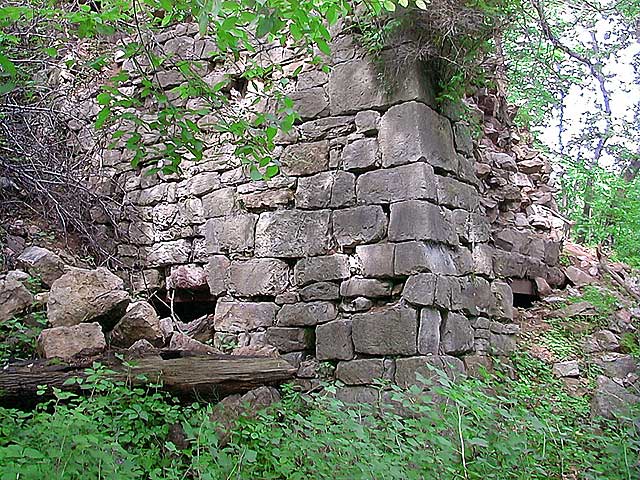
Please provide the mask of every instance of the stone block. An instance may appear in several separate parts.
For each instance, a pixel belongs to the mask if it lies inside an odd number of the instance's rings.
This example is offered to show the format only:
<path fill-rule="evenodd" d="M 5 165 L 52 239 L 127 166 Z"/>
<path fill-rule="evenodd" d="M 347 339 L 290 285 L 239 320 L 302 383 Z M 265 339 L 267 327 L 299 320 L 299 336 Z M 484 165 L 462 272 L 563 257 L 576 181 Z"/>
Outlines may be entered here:
<path fill-rule="evenodd" d="M 235 333 L 251 331 L 260 328 L 270 327 L 274 324 L 277 310 L 277 306 L 273 303 L 267 302 L 250 302 L 228 301 L 219 301 L 216 306 L 214 317 L 214 323 L 216 332 L 230 332 Z"/>
<path fill-rule="evenodd" d="M 461 291 L 461 302 L 462 308 L 468 313 L 475 316 L 484 313 L 488 313 L 494 301 L 494 297 L 491 291 L 491 285 L 486 279 L 477 276 L 460 279 Z"/>
<path fill-rule="evenodd" d="M 434 167 L 454 173 L 458 171 L 458 159 L 454 147 L 451 126 L 449 121 L 424 104 L 416 102 L 409 102 L 390 108 L 383 116 L 380 123 L 379 138 L 383 166 L 387 167 L 422 161 L 428 163 Z"/>
<path fill-rule="evenodd" d="M 459 181 L 453 178 L 437 175 L 437 200 L 438 204 L 453 208 L 457 208 L 472 212 L 478 210 L 479 206 L 479 195 L 477 190 L 473 187 L 465 183 Z"/>
<path fill-rule="evenodd" d="M 435 275 L 428 273 L 423 273 L 409 277 L 406 282 L 402 293 L 402 297 L 412 304 L 424 306 L 429 306 L 434 305 L 437 278 Z"/>
<path fill-rule="evenodd" d="M 294 108 L 302 119 L 307 119 L 316 118 L 320 116 L 325 116 L 328 114 L 329 100 L 323 88 L 321 87 L 312 87 L 312 88 L 297 90 L 291 93 L 290 96 L 294 103 Z"/>
<path fill-rule="evenodd" d="M 268 258 L 256 258 L 244 261 L 233 261 L 228 271 L 227 284 L 229 292 L 238 296 L 274 296 L 283 292 L 289 286 L 289 266 L 281 260 Z"/>
<path fill-rule="evenodd" d="M 314 334 L 313 329 L 303 328 L 274 327 L 267 329 L 266 339 L 267 343 L 277 348 L 278 352 L 291 352 L 309 349 L 313 347 L 314 341 Z"/>
<path fill-rule="evenodd" d="M 447 312 L 444 317 L 441 329 L 441 343 L 442 349 L 446 354 L 457 355 L 461 355 L 469 352 L 473 350 L 474 340 L 474 332 L 468 319 L 463 315 L 453 312 Z"/>
<path fill-rule="evenodd" d="M 188 263 L 189 261 L 191 250 L 191 243 L 185 239 L 172 241 L 157 243 L 148 248 L 146 258 L 147 266 L 152 267 L 169 266 L 167 265 L 175 264 Z"/>
<path fill-rule="evenodd" d="M 356 196 L 359 204 L 384 204 L 413 199 L 420 199 L 435 200 L 437 195 L 435 175 L 431 166 L 421 162 L 413 164 L 367 172 L 359 176 L 356 185 Z"/>
<path fill-rule="evenodd" d="M 205 269 L 207 277 L 207 281 L 211 294 L 215 296 L 219 296 L 226 291 L 226 279 L 228 270 L 231 264 L 230 260 L 226 257 L 222 255 L 211 255 Z"/>
<path fill-rule="evenodd" d="M 401 358 L 396 360 L 395 379 L 396 384 L 403 388 L 407 388 L 413 385 L 423 386 L 428 388 L 433 384 L 437 385 L 438 373 L 431 368 L 434 368 L 443 372 L 452 380 L 463 378 L 465 373 L 464 366 L 462 360 L 449 356 L 432 356 Z M 428 382 L 434 383 L 425 385 L 416 378 L 418 374 Z"/>
<path fill-rule="evenodd" d="M 202 199 L 203 216 L 208 219 L 209 218 L 220 217 L 228 215 L 232 213 L 236 210 L 236 193 L 235 188 L 230 187 L 217 190 L 205 195 Z"/>
<path fill-rule="evenodd" d="M 426 272 L 454 275 L 459 273 L 456 263 L 456 256 L 454 251 L 447 247 L 439 244 L 436 244 L 415 241 L 396 244 L 395 253 L 395 263 L 394 267 L 396 275 L 410 275 L 415 273 Z"/>
<path fill-rule="evenodd" d="M 392 288 L 393 284 L 391 282 L 374 279 L 354 277 L 341 283 L 340 290 L 340 295 L 344 297 L 369 297 L 373 298 L 386 297 L 390 296 L 392 292 Z"/>
<path fill-rule="evenodd" d="M 491 286 L 491 291 L 494 297 L 494 300 L 489 310 L 490 315 L 495 318 L 502 320 L 513 320 L 513 293 L 510 286 L 507 283 L 498 281 L 494 281 Z"/>
<path fill-rule="evenodd" d="M 118 347 L 127 348 L 134 344 L 138 340 L 142 339 L 146 340 L 156 347 L 161 347 L 164 342 L 164 334 L 160 324 L 160 320 L 153 307 L 148 303 L 144 301 L 140 301 L 131 304 L 122 318 L 115 326 L 110 334 L 110 344 Z"/>
<path fill-rule="evenodd" d="M 397 75 L 386 77 L 387 83 L 383 86 L 380 76 L 379 68 L 372 60 L 365 58 L 351 60 L 335 65 L 329 77 L 328 89 L 331 115 L 336 115 L 355 112 L 368 109 L 377 109 L 398 103 L 402 101 L 421 100 L 433 104 L 434 98 L 432 90 L 418 62 L 402 62 L 401 71 Z"/>
<path fill-rule="evenodd" d="M 216 172 L 203 172 L 192 177 L 178 184 L 178 190 L 177 194 L 180 196 L 202 196 L 220 188 L 220 175 Z"/>
<path fill-rule="evenodd" d="M 381 207 L 377 206 L 362 206 L 352 208 L 334 211 L 332 216 L 334 236 L 339 245 L 346 247 L 378 241 L 385 236 L 387 228 L 387 218 Z"/>
<path fill-rule="evenodd" d="M 296 207 L 301 208 L 324 208 L 331 207 L 335 208 L 354 205 L 355 203 L 355 177 L 353 174 L 341 171 L 332 171 L 330 172 L 322 172 L 313 176 L 300 178 L 295 195 Z"/>
<path fill-rule="evenodd" d="M 12 276 L 8 276 L 0 279 L 0 322 L 4 322 L 11 319 L 14 315 L 18 315 L 24 312 L 32 305 L 34 298 L 32 294 L 20 280 Z"/>
<path fill-rule="evenodd" d="M 455 145 L 457 151 L 466 155 L 470 157 L 473 155 L 473 141 L 470 127 L 466 123 L 460 122 L 456 122 L 453 129 Z"/>
<path fill-rule="evenodd" d="M 309 283 L 316 282 L 336 280 L 341 280 L 349 277 L 350 273 L 349 259 L 348 255 L 338 254 L 332 255 L 304 258 L 298 261 L 294 268 L 294 277 L 296 285 L 305 285 Z"/>
<path fill-rule="evenodd" d="M 352 322 L 347 320 L 336 320 L 319 326 L 316 329 L 316 356 L 318 360 L 351 360 L 354 356 L 354 348 L 352 340 Z"/>
<path fill-rule="evenodd" d="M 277 314 L 276 321 L 277 326 L 283 327 L 296 326 L 313 326 L 335 320 L 337 316 L 337 308 L 333 303 L 324 301 L 318 301 L 314 302 L 289 304 L 284 305 Z"/>
<path fill-rule="evenodd" d="M 327 170 L 329 166 L 329 142 L 325 140 L 323 141 L 308 143 L 300 143 L 286 147 L 281 158 L 281 171 L 286 175 L 296 176 L 311 175 Z"/>
<path fill-rule="evenodd" d="M 309 211 L 281 210 L 272 212 L 266 212 L 261 214 L 256 227 L 255 244 L 255 256 L 287 258 L 314 256 L 326 254 L 330 247 L 330 211 Z"/>
<path fill-rule="evenodd" d="M 195 291 L 208 289 L 206 270 L 202 266 L 194 264 L 189 264 L 187 265 L 178 265 L 170 267 L 170 272 L 167 278 L 167 289 L 190 290 L 194 290 Z"/>
<path fill-rule="evenodd" d="M 451 310 L 452 309 L 462 309 L 461 298 L 461 288 L 460 279 L 456 277 L 444 276 L 438 276 L 436 279 L 436 287 L 434 301 L 434 305 L 443 309 Z"/>
<path fill-rule="evenodd" d="M 64 360 L 68 360 L 76 356 L 89 356 L 98 354 L 105 350 L 106 346 L 105 338 L 99 323 L 82 323 L 71 326 L 62 326 L 46 329 L 41 332 L 37 340 L 37 349 L 40 356 L 45 359 L 54 358 L 60 358 Z"/>
<path fill-rule="evenodd" d="M 448 220 L 441 208 L 426 201 L 410 200 L 391 205 L 391 210 L 388 235 L 390 241 L 428 240 L 456 245 L 459 241 L 453 225 Z"/>
<path fill-rule="evenodd" d="M 348 171 L 362 171 L 374 168 L 378 163 L 378 143 L 376 138 L 363 138 L 355 141 L 346 145 L 342 151 L 342 164 L 344 169 Z"/>
<path fill-rule="evenodd" d="M 493 260 L 493 269 L 496 275 L 500 277 L 507 278 L 511 277 L 516 278 L 522 278 L 525 276 L 527 265 L 527 258 L 523 255 L 515 253 L 506 254 L 502 254 L 500 250 L 497 250 Z"/>
<path fill-rule="evenodd" d="M 294 191 L 289 188 L 280 188 L 276 189 L 272 189 L 239 195 L 238 199 L 245 208 L 250 210 L 255 209 L 274 208 L 280 206 L 287 205 L 293 201 L 294 197 Z"/>
<path fill-rule="evenodd" d="M 356 131 L 363 134 L 368 134 L 377 132 L 381 116 L 379 112 L 372 110 L 366 111 L 360 111 L 355 115 Z"/>
<path fill-rule="evenodd" d="M 340 300 L 339 287 L 337 284 L 330 282 L 319 282 L 307 285 L 299 290 L 300 299 L 304 301 L 325 300 Z"/>
<path fill-rule="evenodd" d="M 242 253 L 251 251 L 254 247 L 254 233 L 256 229 L 256 223 L 258 220 L 258 216 L 253 214 L 240 214 L 223 217 L 210 219 L 205 223 L 205 237 L 208 252 L 217 254 L 222 253 Z"/>
<path fill-rule="evenodd" d="M 430 308 L 423 308 L 420 313 L 420 322 L 418 332 L 418 338 L 417 343 L 418 353 L 424 355 L 438 355 L 440 342 L 440 331 L 442 320 L 441 314 L 438 310 Z"/>
<path fill-rule="evenodd" d="M 374 311 L 352 315 L 352 332 L 355 352 L 374 355 L 414 355 L 417 350 L 416 340 L 417 336 L 417 311 L 407 306 L 398 305 L 384 307 Z"/>
<path fill-rule="evenodd" d="M 338 363 L 336 370 L 336 379 L 348 385 L 365 385 L 374 383 L 374 381 L 383 379 L 386 380 L 393 380 L 393 372 L 389 364 L 385 369 L 385 360 L 380 358 L 370 359 L 359 359 L 348 361 L 342 361 Z"/>
<path fill-rule="evenodd" d="M 500 356 L 504 356 L 509 355 L 515 351 L 517 346 L 517 342 L 515 336 L 511 335 L 507 335 L 497 334 L 491 333 L 489 338 L 490 352 L 493 355 Z"/>
<path fill-rule="evenodd" d="M 54 281 L 61 277 L 64 273 L 64 263 L 60 256 L 48 249 L 37 246 L 29 246 L 23 251 L 18 258 L 17 263 L 20 268 L 25 269 L 32 275 L 39 277 L 43 284 L 50 287 Z"/>
<path fill-rule="evenodd" d="M 379 243 L 381 244 L 361 245 L 356 247 L 356 253 L 361 269 L 363 276 L 371 278 L 385 278 L 394 276 L 394 261 L 395 245 L 388 243 Z"/>

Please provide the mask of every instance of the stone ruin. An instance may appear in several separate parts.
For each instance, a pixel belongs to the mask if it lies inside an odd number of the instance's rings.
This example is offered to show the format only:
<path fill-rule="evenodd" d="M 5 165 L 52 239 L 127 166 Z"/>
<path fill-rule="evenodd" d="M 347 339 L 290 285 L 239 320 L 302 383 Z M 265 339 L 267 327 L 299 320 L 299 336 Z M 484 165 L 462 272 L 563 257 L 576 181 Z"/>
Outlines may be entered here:
<path fill-rule="evenodd" d="M 118 225 L 107 225 L 121 234 L 116 255 L 125 267 L 121 273 L 133 291 L 151 296 L 161 316 L 177 315 L 184 322 L 197 321 L 199 339 L 223 351 L 257 351 L 273 347 L 299 369 L 299 378 L 316 378 L 319 362 L 331 362 L 348 398 L 365 398 L 371 391 L 366 386 L 382 376 L 404 386 L 414 382 L 416 373 L 429 364 L 457 371 L 483 364 L 487 355 L 508 355 L 515 347 L 514 301 L 537 296 L 537 289 L 565 282 L 558 263 L 562 237 L 549 182 L 551 171 L 545 159 L 529 146 L 523 133 L 507 128 L 498 114 L 499 98 L 483 90 L 467 101 L 467 113 L 458 105 L 439 105 L 423 64 L 405 64 L 394 78 L 383 78 L 377 62 L 369 58 L 349 34 L 335 36 L 330 74 L 305 66 L 290 94 L 302 118 L 288 135 L 277 138 L 277 156 L 282 172 L 270 181 L 253 181 L 228 144 L 212 141 L 201 162 L 184 161 L 181 175 L 151 175 L 132 167 L 125 149 L 103 150 L 96 159 L 100 170 L 96 188 L 122 195 L 125 212 Z M 208 41 L 199 38 L 196 25 L 182 25 L 158 36 L 158 47 L 179 58 L 205 58 L 211 52 Z M 185 81 L 177 71 L 159 71 L 163 86 L 169 89 Z M 202 80 L 215 83 L 228 71 L 211 65 Z M 253 101 L 251 89 L 231 92 L 238 104 Z M 266 52 L 272 60 L 287 58 L 287 50 L 275 46 Z M 472 138 L 473 119 L 485 129 L 480 139 Z M 98 111 L 91 105 L 83 112 L 88 124 Z M 117 66 L 128 69 L 128 59 Z"/>

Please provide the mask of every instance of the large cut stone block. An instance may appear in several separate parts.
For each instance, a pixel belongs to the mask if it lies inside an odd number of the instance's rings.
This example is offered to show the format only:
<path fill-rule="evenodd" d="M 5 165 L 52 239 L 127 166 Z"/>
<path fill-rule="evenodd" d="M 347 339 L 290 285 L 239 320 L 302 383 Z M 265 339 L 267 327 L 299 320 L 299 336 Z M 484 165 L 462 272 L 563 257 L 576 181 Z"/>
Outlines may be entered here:
<path fill-rule="evenodd" d="M 355 314 L 352 318 L 352 326 L 353 340 L 356 352 L 374 355 L 414 355 L 417 350 L 417 311 L 409 307 L 398 305 L 360 314 Z"/>
<path fill-rule="evenodd" d="M 380 379 L 393 380 L 393 368 L 391 368 L 394 362 L 380 358 L 372 358 L 370 359 L 358 359 L 350 361 L 339 362 L 336 369 L 336 379 L 348 385 L 364 385 L 371 384 Z"/>
<path fill-rule="evenodd" d="M 240 214 L 224 217 L 209 219 L 205 225 L 205 236 L 208 253 L 224 253 L 247 252 L 252 250 L 254 246 L 254 234 L 258 217 L 253 214 Z"/>
<path fill-rule="evenodd" d="M 292 145 L 285 148 L 281 158 L 281 169 L 284 174 L 295 176 L 310 175 L 327 170 L 329 166 L 329 141 L 318 141 L 320 142 L 303 143 Z"/>
<path fill-rule="evenodd" d="M 229 187 L 227 188 L 223 188 L 212 192 L 202 198 L 202 204 L 203 214 L 205 218 L 221 217 L 230 214 L 236 210 L 236 192 L 234 188 Z"/>
<path fill-rule="evenodd" d="M 355 176 L 350 173 L 342 171 L 332 171 L 330 172 L 322 172 L 313 176 L 300 178 L 295 195 L 296 205 L 299 208 L 324 208 L 331 207 L 335 208 L 354 205 L 355 203 Z"/>
<path fill-rule="evenodd" d="M 374 298 L 390 296 L 392 291 L 392 284 L 391 282 L 374 279 L 354 277 L 341 283 L 340 290 L 340 295 L 347 298 L 358 297 L 370 297 Z"/>
<path fill-rule="evenodd" d="M 226 291 L 226 281 L 227 273 L 231 263 L 229 259 L 222 255 L 213 255 L 209 257 L 209 261 L 206 266 L 205 270 L 207 277 L 207 281 L 211 294 L 215 296 L 219 296 Z"/>
<path fill-rule="evenodd" d="M 487 313 L 493 304 L 494 298 L 491 291 L 491 285 L 486 279 L 477 276 L 461 279 L 461 303 L 464 310 L 470 314 L 476 316 L 481 313 Z"/>
<path fill-rule="evenodd" d="M 479 196 L 478 192 L 474 187 L 450 177 L 437 176 L 437 200 L 438 204 L 453 208 L 459 208 L 468 211 L 476 211 L 479 207 Z"/>
<path fill-rule="evenodd" d="M 147 266 L 154 267 L 166 266 L 174 264 L 188 263 L 191 252 L 191 243 L 185 239 L 156 243 L 149 247 L 148 246 L 146 260 Z"/>
<path fill-rule="evenodd" d="M 314 341 L 314 334 L 313 329 L 303 328 L 272 327 L 267 330 L 266 339 L 267 343 L 277 348 L 279 352 L 289 352 L 305 350 L 313 347 Z"/>
<path fill-rule="evenodd" d="M 448 312 L 445 316 L 442 326 L 441 333 L 441 343 L 443 351 L 448 354 L 459 355 L 472 351 L 474 343 L 474 336 L 473 329 L 469 321 L 464 315 L 452 312 Z"/>
<path fill-rule="evenodd" d="M 394 277 L 394 260 L 395 244 L 385 243 L 379 243 L 381 244 L 361 245 L 356 247 L 356 252 L 362 271 L 363 276 L 377 278 Z"/>
<path fill-rule="evenodd" d="M 384 204 L 413 199 L 422 199 L 435 200 L 437 195 L 435 175 L 431 166 L 421 162 L 387 169 L 383 169 L 367 172 L 359 176 L 356 185 L 356 196 L 359 204 Z"/>
<path fill-rule="evenodd" d="M 454 227 L 441 208 L 426 201 L 410 200 L 391 205 L 390 219 L 388 236 L 390 241 L 425 240 L 429 240 L 456 245 L 459 241 Z"/>
<path fill-rule="evenodd" d="M 440 337 L 440 331 L 442 320 L 441 314 L 438 310 L 430 308 L 422 308 L 420 315 L 420 321 L 418 333 L 418 353 L 425 355 L 429 354 L 436 355 L 439 353 Z"/>
<path fill-rule="evenodd" d="M 40 356 L 47 359 L 52 358 L 60 358 L 66 360 L 70 359 L 77 355 L 88 356 L 99 354 L 106 348 L 106 343 L 104 335 L 98 323 L 83 323 L 78 325 L 68 326 L 62 326 L 43 330 L 39 336 L 37 342 L 37 349 Z"/>
<path fill-rule="evenodd" d="M 411 276 L 406 281 L 402 294 L 403 298 L 415 305 L 430 306 L 434 304 L 434 301 L 436 289 L 436 276 L 429 273 L 424 273 Z"/>
<path fill-rule="evenodd" d="M 282 327 L 295 326 L 313 326 L 334 320 L 337 316 L 337 309 L 335 305 L 329 302 L 318 301 L 316 302 L 288 304 L 283 306 L 277 315 L 277 325 Z"/>
<path fill-rule="evenodd" d="M 374 242 L 383 238 L 387 229 L 387 218 L 384 212 L 380 206 L 361 206 L 347 209 L 334 211 L 333 216 L 333 230 L 335 238 L 339 245 L 344 246 L 354 246 L 354 245 Z"/>
<path fill-rule="evenodd" d="M 256 227 L 256 239 L 255 252 L 256 256 L 277 257 L 303 257 L 327 254 L 330 247 L 330 211 L 311 211 L 281 210 L 282 211 L 266 212 L 261 214 Z"/>
<path fill-rule="evenodd" d="M 296 111 L 297 111 L 302 119 L 306 119 L 315 118 L 319 116 L 326 116 L 328 110 L 329 102 L 324 90 L 321 86 L 307 89 L 297 90 L 290 95 L 290 97 L 294 102 Z"/>
<path fill-rule="evenodd" d="M 376 138 L 363 138 L 355 141 L 345 146 L 342 152 L 343 169 L 350 171 L 360 171 L 370 169 L 378 164 L 378 144 Z"/>
<path fill-rule="evenodd" d="M 289 286 L 289 266 L 281 260 L 266 258 L 256 258 L 246 261 L 232 261 L 229 271 L 227 283 L 229 292 L 241 296 L 274 296 L 283 292 Z"/>
<path fill-rule="evenodd" d="M 294 276 L 296 285 L 304 285 L 315 282 L 321 282 L 335 280 L 341 280 L 349 277 L 350 271 L 349 259 L 347 255 L 338 254 L 314 257 L 300 259 L 296 264 L 294 268 Z"/>
<path fill-rule="evenodd" d="M 219 301 L 215 309 L 214 320 L 215 330 L 222 332 L 232 332 L 236 333 L 249 331 L 261 328 L 271 327 L 275 321 L 277 307 L 274 303 L 266 302 L 249 302 L 227 301 Z"/>
<path fill-rule="evenodd" d="M 318 360 L 351 360 L 354 356 L 354 348 L 352 340 L 352 322 L 347 320 L 336 320 L 316 327 L 316 356 Z"/>
<path fill-rule="evenodd" d="M 418 62 L 401 62 L 401 72 L 392 76 L 386 76 L 383 82 L 379 68 L 375 63 L 367 58 L 351 60 L 334 66 L 329 79 L 328 89 L 331 115 L 356 112 L 361 110 L 382 108 L 399 102 L 411 100 L 421 100 L 433 104 L 434 100 L 432 91 Z"/>
<path fill-rule="evenodd" d="M 386 167 L 422 161 L 426 162 L 435 167 L 455 173 L 458 169 L 458 159 L 454 148 L 452 132 L 450 122 L 422 103 L 414 102 L 408 102 L 389 109 L 381 119 L 379 135 L 379 139 L 382 156 L 382 165 Z"/>
<path fill-rule="evenodd" d="M 396 245 L 395 254 L 395 271 L 396 275 L 410 275 L 415 273 L 426 272 L 441 274 L 455 274 L 459 273 L 456 263 L 455 254 L 450 248 L 442 245 L 416 241 L 400 243 Z"/>
<path fill-rule="evenodd" d="M 449 378 L 453 380 L 463 377 L 465 370 L 462 360 L 449 356 L 435 356 L 430 356 L 416 357 L 396 359 L 395 381 L 401 388 L 407 388 L 413 385 L 424 386 L 417 379 L 417 373 L 427 381 L 437 382 L 438 377 L 438 373 L 428 367 L 433 367 L 446 373 Z"/>

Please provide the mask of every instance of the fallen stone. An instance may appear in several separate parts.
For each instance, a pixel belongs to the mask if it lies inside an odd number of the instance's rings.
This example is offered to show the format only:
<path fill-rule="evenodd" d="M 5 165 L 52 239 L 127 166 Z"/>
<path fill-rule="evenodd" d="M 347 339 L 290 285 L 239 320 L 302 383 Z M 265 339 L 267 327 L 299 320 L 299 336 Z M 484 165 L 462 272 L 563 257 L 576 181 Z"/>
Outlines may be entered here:
<path fill-rule="evenodd" d="M 143 354 L 156 351 L 158 349 L 145 339 L 140 339 L 133 343 L 128 349 L 131 353 L 132 352 L 139 354 Z"/>
<path fill-rule="evenodd" d="M 591 412 L 593 417 L 601 417 L 611 419 L 628 414 L 633 406 L 640 403 L 640 396 L 632 394 L 623 387 L 607 377 L 600 375 L 597 378 L 597 385 L 596 390 L 591 402 Z"/>
<path fill-rule="evenodd" d="M 609 352 L 619 351 L 620 345 L 618 337 L 609 330 L 600 330 L 585 338 L 584 343 L 584 349 L 586 353 Z"/>
<path fill-rule="evenodd" d="M 640 364 L 632 355 L 615 353 L 606 353 L 596 358 L 595 363 L 602 369 L 602 373 L 613 378 L 625 379 L 630 373 L 633 373 L 639 370 Z"/>
<path fill-rule="evenodd" d="M 180 332 L 173 332 L 169 345 L 169 350 L 182 351 L 186 351 L 203 354 L 220 354 L 221 352 L 213 346 L 207 345 L 192 338 Z"/>
<path fill-rule="evenodd" d="M 545 279 L 540 277 L 537 277 L 534 279 L 536 287 L 536 291 L 539 297 L 546 297 L 552 295 L 553 291 Z"/>
<path fill-rule="evenodd" d="M 106 349 L 106 345 L 105 338 L 99 323 L 82 323 L 77 325 L 57 327 L 43 330 L 37 340 L 37 351 L 42 358 L 59 358 L 67 360 L 77 356 L 90 356 L 99 354 Z"/>
<path fill-rule="evenodd" d="M 579 364 L 578 361 L 573 360 L 569 361 L 559 362 L 554 364 L 552 370 L 553 374 L 559 377 L 578 377 L 580 374 Z"/>
<path fill-rule="evenodd" d="M 28 271 L 32 275 L 40 278 L 44 285 L 51 287 L 54 281 L 61 277 L 65 272 L 65 265 L 60 256 L 47 249 L 36 246 L 30 246 L 25 249 L 18 258 L 18 265 Z"/>
<path fill-rule="evenodd" d="M 595 283 L 596 279 L 590 275 L 578 268 L 573 266 L 569 266 L 565 271 L 565 275 L 575 286 L 581 286 L 590 284 Z"/>
<path fill-rule="evenodd" d="M 0 322 L 6 321 L 24 312 L 31 306 L 34 301 L 34 297 L 21 281 L 17 280 L 14 276 L 8 275 L 0 280 Z"/>
<path fill-rule="evenodd" d="M 130 301 L 129 295 L 124 289 L 123 280 L 104 268 L 100 267 L 95 270 L 89 270 L 73 268 L 53 283 L 47 305 L 47 315 L 49 323 L 53 326 L 72 326 L 84 322 L 99 322 L 108 332 L 122 318 Z"/>
<path fill-rule="evenodd" d="M 140 301 L 131 304 L 122 318 L 115 326 L 111 332 L 109 339 L 111 344 L 118 347 L 127 348 L 134 344 L 137 340 L 144 339 L 148 341 L 157 347 L 163 346 L 164 340 L 163 331 L 160 324 L 160 320 L 154 308 L 148 303 L 144 301 Z"/>

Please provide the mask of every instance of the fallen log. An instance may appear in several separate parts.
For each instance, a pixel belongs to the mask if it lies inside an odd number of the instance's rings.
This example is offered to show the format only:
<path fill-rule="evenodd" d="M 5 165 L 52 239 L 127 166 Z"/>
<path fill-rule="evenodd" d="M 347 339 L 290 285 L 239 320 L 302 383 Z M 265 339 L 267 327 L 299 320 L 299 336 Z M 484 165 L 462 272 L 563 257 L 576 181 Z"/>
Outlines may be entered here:
<path fill-rule="evenodd" d="M 70 378 L 87 378 L 86 369 L 97 361 L 113 373 L 104 374 L 106 378 L 115 381 L 126 381 L 133 385 L 155 384 L 162 383 L 162 389 L 181 399 L 203 399 L 216 400 L 233 393 L 243 393 L 263 385 L 274 385 L 282 383 L 294 377 L 296 369 L 283 359 L 268 357 L 247 357 L 227 355 L 195 355 L 184 352 L 162 351 L 131 359 L 126 359 L 112 355 L 68 363 L 53 362 L 49 360 L 44 360 L 7 366 L 0 371 L 0 404 L 7 406 L 22 406 L 36 403 L 43 400 L 37 393 L 40 386 L 46 386 L 50 393 L 53 387 L 66 391 L 82 392 L 82 388 L 75 383 L 67 384 Z"/>

